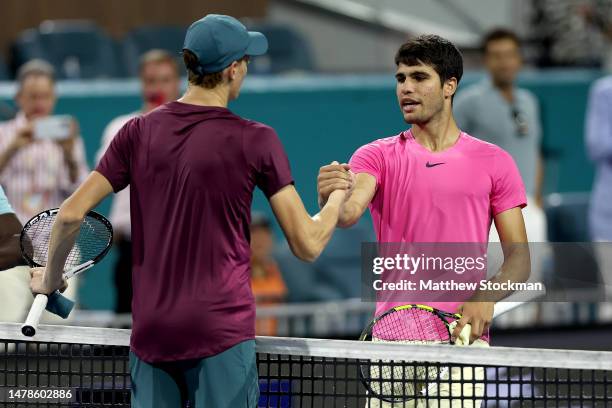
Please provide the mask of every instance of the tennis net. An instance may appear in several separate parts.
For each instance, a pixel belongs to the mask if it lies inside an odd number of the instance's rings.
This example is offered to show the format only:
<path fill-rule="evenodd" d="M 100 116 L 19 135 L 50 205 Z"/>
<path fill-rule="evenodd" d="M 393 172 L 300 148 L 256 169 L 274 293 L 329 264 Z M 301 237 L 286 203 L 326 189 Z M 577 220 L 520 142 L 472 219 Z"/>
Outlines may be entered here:
<path fill-rule="evenodd" d="M 257 343 L 260 392 L 259 407 L 475 407 L 612 407 L 612 352 L 576 351 L 492 347 L 488 348 L 390 344 L 335 340 L 259 337 Z M 19 324 L 0 323 L 0 407 L 128 407 L 130 402 L 129 353 L 129 330 L 57 326 L 40 326 L 35 338 L 21 336 Z M 63 398 L 51 393 L 65 390 Z"/>

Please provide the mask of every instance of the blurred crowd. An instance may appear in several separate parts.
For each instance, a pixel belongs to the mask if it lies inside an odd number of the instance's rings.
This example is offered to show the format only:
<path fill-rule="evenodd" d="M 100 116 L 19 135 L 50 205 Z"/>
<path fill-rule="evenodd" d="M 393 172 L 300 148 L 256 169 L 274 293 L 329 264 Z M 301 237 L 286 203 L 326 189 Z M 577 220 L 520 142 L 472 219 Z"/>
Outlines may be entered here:
<path fill-rule="evenodd" d="M 145 25 L 134 28 L 119 38 L 112 37 L 100 26 L 92 20 L 71 19 L 67 20 L 46 20 L 36 27 L 19 32 L 11 43 L 6 57 L 0 52 L 0 80 L 16 79 L 19 67 L 33 59 L 42 59 L 54 66 L 56 78 L 61 80 L 66 79 L 132 78 L 140 74 L 139 59 L 133 56 L 139 56 L 153 49 L 163 50 L 178 59 L 187 27 L 179 25 Z M 308 42 L 299 32 L 289 25 L 274 22 L 250 20 L 245 22 L 251 30 L 264 33 L 270 42 L 268 55 L 254 57 L 250 63 L 249 72 L 257 74 L 279 74 L 312 72 L 315 68 Z M 181 61 L 178 67 L 181 75 L 185 75 L 186 71 Z M 3 113 L 0 108 L 0 118 Z"/>
<path fill-rule="evenodd" d="M 14 118 L 0 124 L 0 269 L 6 269 L 0 275 L 0 321 L 22 321 L 29 306 L 28 268 L 21 264 L 16 236 L 22 224 L 42 210 L 57 207 L 69 196 L 89 172 L 83 142 L 76 117 L 54 114 L 57 101 L 56 82 L 56 67 L 43 60 L 32 60 L 20 66 L 16 79 L 15 103 L 19 110 Z M 542 126 L 538 101 L 534 94 L 517 86 L 516 81 L 523 64 L 522 42 L 511 30 L 497 29 L 487 34 L 482 40 L 483 66 L 488 74 L 482 81 L 460 91 L 454 100 L 454 111 L 460 128 L 471 135 L 498 145 L 510 153 L 519 167 L 529 199 L 529 205 L 524 211 L 530 242 L 545 242 L 547 238 L 546 202 L 543 192 Z M 370 224 L 362 223 L 348 231 L 338 231 L 323 256 L 315 264 L 306 264 L 295 259 L 284 243 L 275 247 L 274 228 L 263 214 L 253 214 L 250 234 L 252 257 L 251 265 L 253 293 L 259 305 L 274 305 L 289 301 L 314 301 L 359 297 L 360 243 L 374 240 Z M 597 81 L 592 88 L 588 105 L 584 138 L 586 149 L 597 170 L 589 212 L 590 240 L 606 242 L 612 241 L 612 115 L 612 76 Z M 142 91 L 142 106 L 137 112 L 127 112 L 109 122 L 101 138 L 97 158 L 101 157 L 117 132 L 129 119 L 147 112 L 179 96 L 182 68 L 174 56 L 161 49 L 152 49 L 141 55 L 138 70 Z M 577 8 L 565 32 L 541 34 L 564 42 L 562 47 L 551 44 L 549 59 L 559 61 L 567 58 L 588 60 L 605 55 L 605 51 L 583 46 L 586 32 L 573 30 L 576 24 L 599 31 L 608 48 L 612 49 L 612 24 L 606 18 L 611 2 L 599 2 L 588 7 Z M 115 245 L 117 256 L 114 267 L 117 313 L 131 312 L 131 251 L 129 193 L 127 189 L 114 196 L 109 217 L 115 229 Z M 602 250 L 596 254 L 602 281 L 612 288 L 612 258 Z M 545 31 L 549 20 L 556 18 L 556 1 L 537 1 L 543 11 L 541 29 Z M 275 334 L 275 319 L 259 320 L 257 330 L 259 334 Z M 78 285 L 72 283 L 67 296 L 76 298 Z M 493 226 L 490 240 L 498 240 Z"/>
<path fill-rule="evenodd" d="M 612 21 L 610 17 L 612 10 L 612 1 L 608 0 L 533 0 L 532 41 L 537 50 L 536 64 L 541 67 L 564 66 L 601 67 L 609 71 L 612 67 Z"/>

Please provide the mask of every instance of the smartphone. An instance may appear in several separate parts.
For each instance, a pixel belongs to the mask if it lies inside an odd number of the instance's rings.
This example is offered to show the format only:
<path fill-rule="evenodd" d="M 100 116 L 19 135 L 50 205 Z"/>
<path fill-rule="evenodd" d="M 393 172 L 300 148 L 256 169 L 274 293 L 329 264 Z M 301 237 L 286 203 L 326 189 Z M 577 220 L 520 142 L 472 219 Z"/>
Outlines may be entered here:
<path fill-rule="evenodd" d="M 55 115 L 34 120 L 34 139 L 63 140 L 71 137 L 73 118 L 69 115 Z"/>

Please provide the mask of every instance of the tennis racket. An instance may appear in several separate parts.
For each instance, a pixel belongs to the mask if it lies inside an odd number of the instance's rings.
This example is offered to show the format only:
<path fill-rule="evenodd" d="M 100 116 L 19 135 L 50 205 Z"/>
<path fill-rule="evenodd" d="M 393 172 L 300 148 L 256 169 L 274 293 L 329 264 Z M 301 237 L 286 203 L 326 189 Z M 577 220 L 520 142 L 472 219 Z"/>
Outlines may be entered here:
<path fill-rule="evenodd" d="M 74 245 L 65 262 L 63 278 L 68 279 L 90 268 L 104 258 L 112 245 L 113 231 L 111 223 L 105 217 L 91 210 L 84 219 Z M 23 257 L 31 267 L 46 267 L 52 228 L 60 209 L 52 209 L 41 212 L 26 223 L 21 233 L 20 240 L 21 251 Z M 35 298 L 22 329 L 22 333 L 27 336 L 34 336 L 42 313 L 46 309 L 66 319 L 74 304 L 57 291 L 49 295 L 39 294 Z"/>
<path fill-rule="evenodd" d="M 461 314 L 442 311 L 426 305 L 408 304 L 392 308 L 373 319 L 364 330 L 360 337 L 361 341 L 387 342 L 413 344 L 451 344 L 451 333 L 454 328 L 453 323 L 462 317 Z M 384 401 L 393 403 L 413 400 L 421 396 L 434 395 L 438 382 L 448 380 L 449 367 L 441 364 L 420 364 L 416 362 L 399 362 L 380 360 L 360 362 L 360 379 L 371 395 Z M 525 301 L 518 302 L 501 302 L 495 305 L 493 319 L 527 302 Z"/>

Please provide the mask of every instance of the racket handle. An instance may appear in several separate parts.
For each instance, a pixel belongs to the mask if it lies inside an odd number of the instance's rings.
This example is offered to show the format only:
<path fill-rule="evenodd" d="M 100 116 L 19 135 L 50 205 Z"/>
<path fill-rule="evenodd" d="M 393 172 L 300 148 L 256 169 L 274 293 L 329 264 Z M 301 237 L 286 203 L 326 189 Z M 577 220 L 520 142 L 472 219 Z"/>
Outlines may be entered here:
<path fill-rule="evenodd" d="M 497 317 L 506 313 L 526 303 L 527 302 L 499 302 L 495 304 L 493 318 Z"/>
<path fill-rule="evenodd" d="M 27 317 L 26 320 L 21 329 L 23 335 L 30 337 L 34 336 L 36 332 L 41 316 L 47 304 L 48 300 L 48 296 L 43 294 L 38 294 L 35 298 Z"/>
<path fill-rule="evenodd" d="M 543 288 L 543 290 L 536 292 L 520 293 L 518 292 L 514 294 L 509 296 L 503 301 L 497 302 L 495 305 L 493 317 L 494 318 L 504 314 L 522 305 L 540 298 L 546 294 L 546 288 Z"/>
<path fill-rule="evenodd" d="M 51 313 L 55 314 L 64 319 L 68 317 L 74 306 L 75 302 L 69 299 L 62 295 L 58 290 L 48 296 L 48 302 L 46 306 L 46 310 Z"/>

